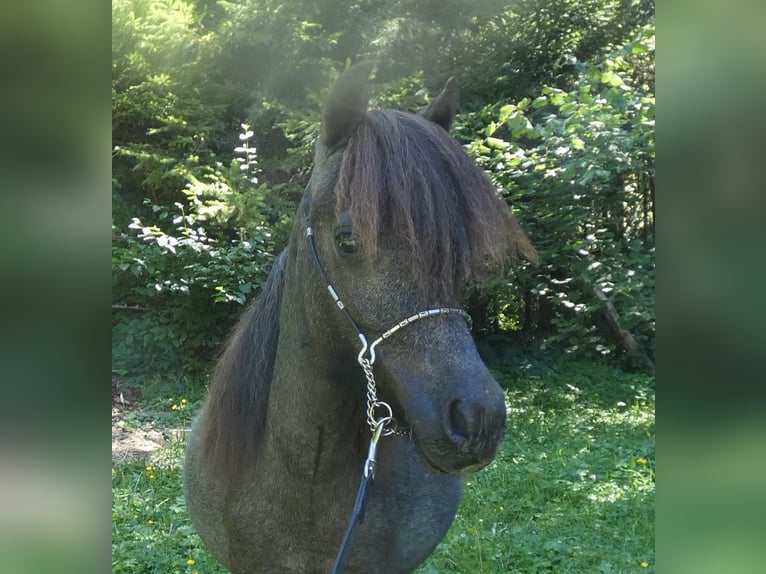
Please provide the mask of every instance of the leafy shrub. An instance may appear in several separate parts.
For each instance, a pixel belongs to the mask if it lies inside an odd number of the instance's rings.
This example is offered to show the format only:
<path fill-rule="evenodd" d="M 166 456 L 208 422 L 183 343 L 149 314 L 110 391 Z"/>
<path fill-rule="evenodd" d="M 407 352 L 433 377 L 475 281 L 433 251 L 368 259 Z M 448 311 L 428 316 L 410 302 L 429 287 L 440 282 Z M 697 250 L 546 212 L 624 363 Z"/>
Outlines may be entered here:
<path fill-rule="evenodd" d="M 545 86 L 537 97 L 494 104 L 467 118 L 462 129 L 469 132 L 484 123 L 484 133 L 468 147 L 514 207 L 541 256 L 540 267 L 525 265 L 511 276 L 490 286 L 495 300 L 496 324 L 513 323 L 513 317 L 524 317 L 524 324 L 515 327 L 544 334 L 544 345 L 576 355 L 613 354 L 617 348 L 601 324 L 607 299 L 620 315 L 620 326 L 634 334 L 646 353 L 652 354 L 654 333 L 654 125 L 653 60 L 649 59 L 654 47 L 654 27 L 647 27 L 636 40 L 594 65 L 583 66 L 577 88 L 569 92 Z"/>
<path fill-rule="evenodd" d="M 115 0 L 112 5 L 113 203 L 113 292 L 116 305 L 145 308 L 115 312 L 115 367 L 128 371 L 179 371 L 211 356 L 246 300 L 259 286 L 272 255 L 284 245 L 293 211 L 308 174 L 324 91 L 347 62 L 370 57 L 378 62 L 372 104 L 415 110 L 440 89 L 450 74 L 460 78 L 464 114 L 456 127 L 474 154 L 504 190 L 544 257 L 541 269 L 523 268 L 493 282 L 484 303 L 490 328 L 543 337 L 548 349 L 563 349 L 573 354 L 614 352 L 598 323 L 604 303 L 593 294 L 597 287 L 621 313 L 621 326 L 633 332 L 650 355 L 653 342 L 653 129 L 653 29 L 647 27 L 642 38 L 598 61 L 610 45 L 621 45 L 641 24 L 653 21 L 653 0 L 600 0 L 557 3 L 529 0 L 511 4 L 447 2 L 449 9 L 434 11 L 429 4 L 352 3 L 347 6 L 324 3 L 247 0 L 221 3 L 153 0 Z M 259 168 L 247 155 L 252 139 L 259 141 Z M 237 141 L 238 127 L 247 120 L 251 139 Z"/>
<path fill-rule="evenodd" d="M 144 200 L 153 215 L 154 224 L 146 223 L 134 216 L 125 230 L 113 229 L 116 239 L 113 245 L 113 298 L 123 302 L 127 313 L 143 312 L 139 315 L 119 316 L 113 330 L 115 367 L 129 373 L 183 372 L 198 361 L 203 364 L 213 356 L 245 302 L 257 291 L 267 275 L 278 241 L 285 235 L 290 221 L 282 207 L 273 205 L 265 186 L 258 184 L 255 150 L 249 143 L 254 133 L 243 124 L 242 144 L 234 150 L 239 156 L 226 168 L 220 164 L 204 178 L 187 173 L 188 181 L 173 209 Z"/>

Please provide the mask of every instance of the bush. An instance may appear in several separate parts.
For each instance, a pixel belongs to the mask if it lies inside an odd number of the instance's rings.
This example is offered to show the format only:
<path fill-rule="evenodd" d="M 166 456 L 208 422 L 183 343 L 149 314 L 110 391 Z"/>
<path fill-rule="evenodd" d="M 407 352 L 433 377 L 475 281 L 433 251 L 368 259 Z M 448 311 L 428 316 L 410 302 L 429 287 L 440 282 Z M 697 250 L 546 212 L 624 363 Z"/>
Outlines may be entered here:
<path fill-rule="evenodd" d="M 256 177 L 255 149 L 248 144 L 254 133 L 243 124 L 242 144 L 236 148 L 237 158 L 227 169 L 221 164 L 200 179 L 191 173 L 187 174 L 188 181 L 173 209 L 145 200 L 157 224 L 144 224 L 139 217 L 133 217 L 124 231 L 113 225 L 113 297 L 130 316 L 118 316 L 113 331 L 114 367 L 133 375 L 168 372 L 183 372 L 198 362 L 202 364 L 211 359 L 246 302 L 258 289 L 267 276 L 277 245 L 286 235 L 289 223 L 285 207 L 273 205 L 274 199 Z"/>
<path fill-rule="evenodd" d="M 540 267 L 523 266 L 510 276 L 489 286 L 494 298 L 495 324 L 544 334 L 543 345 L 576 355 L 609 355 L 618 350 L 614 340 L 603 326 L 607 301 L 619 312 L 620 327 L 631 332 L 648 355 L 654 353 L 654 165 L 653 27 L 647 27 L 637 39 L 593 65 L 583 66 L 577 88 L 569 92 L 545 86 L 537 97 L 494 104 L 467 118 L 462 129 L 469 132 L 484 124 L 483 134 L 468 147 L 512 205 L 541 256 Z"/>
<path fill-rule="evenodd" d="M 510 330 L 543 339 L 546 346 L 575 354 L 614 354 L 616 348 L 600 325 L 606 296 L 620 313 L 620 326 L 633 332 L 650 355 L 653 344 L 653 28 L 645 28 L 641 38 L 603 58 L 599 56 L 653 18 L 653 0 L 550 3 L 528 0 L 507 6 L 490 2 L 473 5 L 451 1 L 436 11 L 427 5 L 295 3 L 247 0 L 221 3 L 149 0 L 115 0 L 113 7 L 112 61 L 113 145 L 113 285 L 115 313 L 115 366 L 123 370 L 177 371 L 211 356 L 245 302 L 258 288 L 273 255 L 284 245 L 293 213 L 309 171 L 323 93 L 344 65 L 364 57 L 378 61 L 372 104 L 415 110 L 453 74 L 462 85 L 464 114 L 458 121 L 459 134 L 515 207 L 544 258 L 540 269 L 524 267 L 488 286 L 491 297 L 476 296 L 486 310 L 490 331 Z M 260 173 L 256 174 L 253 140 L 258 140 Z"/>

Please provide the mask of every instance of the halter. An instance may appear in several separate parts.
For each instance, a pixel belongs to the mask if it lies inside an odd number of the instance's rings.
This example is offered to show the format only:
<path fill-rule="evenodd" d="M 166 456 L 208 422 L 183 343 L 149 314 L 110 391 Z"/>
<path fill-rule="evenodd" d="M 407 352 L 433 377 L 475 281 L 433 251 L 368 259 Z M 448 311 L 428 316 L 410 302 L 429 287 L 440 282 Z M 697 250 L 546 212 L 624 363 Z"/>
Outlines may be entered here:
<path fill-rule="evenodd" d="M 329 279 L 319 258 L 313 235 L 313 228 L 311 224 L 311 195 L 307 192 L 304 199 L 306 206 L 306 235 L 309 247 L 318 270 L 326 285 L 327 290 L 337 307 L 346 317 L 356 332 L 362 346 L 357 357 L 357 361 L 363 370 L 366 378 L 366 412 L 367 422 L 372 434 L 367 457 L 363 469 L 363 474 L 351 518 L 336 558 L 331 574 L 337 574 L 341 572 L 348 554 L 348 550 L 357 523 L 362 517 L 368 483 L 374 479 L 377 445 L 380 438 L 384 436 L 396 435 L 410 437 L 412 431 L 400 429 L 394 417 L 391 406 L 378 398 L 373 368 L 376 357 L 375 349 L 380 343 L 389 338 L 401 329 L 419 320 L 444 315 L 459 315 L 467 321 L 470 330 L 472 323 L 470 315 L 460 308 L 444 307 L 430 309 L 418 312 L 400 321 L 384 332 L 370 344 L 366 336 L 341 299 Z"/>

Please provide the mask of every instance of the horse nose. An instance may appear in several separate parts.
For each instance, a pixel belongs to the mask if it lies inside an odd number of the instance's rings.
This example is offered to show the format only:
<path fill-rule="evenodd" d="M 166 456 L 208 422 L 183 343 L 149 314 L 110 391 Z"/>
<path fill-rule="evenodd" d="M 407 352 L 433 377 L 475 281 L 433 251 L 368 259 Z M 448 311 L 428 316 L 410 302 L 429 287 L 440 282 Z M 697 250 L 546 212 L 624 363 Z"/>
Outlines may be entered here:
<path fill-rule="evenodd" d="M 484 409 L 480 407 L 473 409 L 474 412 L 470 412 L 471 409 L 467 409 L 463 400 L 455 399 L 450 403 L 448 411 L 448 422 L 447 429 L 451 439 L 455 442 L 469 441 L 471 437 L 476 435 L 478 430 L 480 430 L 484 413 Z"/>
<path fill-rule="evenodd" d="M 502 409 L 494 404 L 486 404 L 481 401 L 465 398 L 453 400 L 449 403 L 445 419 L 445 430 L 447 435 L 454 444 L 464 447 L 473 448 L 484 446 L 495 446 L 496 438 L 502 434 L 505 422 L 505 413 L 504 402 L 501 403 Z"/>

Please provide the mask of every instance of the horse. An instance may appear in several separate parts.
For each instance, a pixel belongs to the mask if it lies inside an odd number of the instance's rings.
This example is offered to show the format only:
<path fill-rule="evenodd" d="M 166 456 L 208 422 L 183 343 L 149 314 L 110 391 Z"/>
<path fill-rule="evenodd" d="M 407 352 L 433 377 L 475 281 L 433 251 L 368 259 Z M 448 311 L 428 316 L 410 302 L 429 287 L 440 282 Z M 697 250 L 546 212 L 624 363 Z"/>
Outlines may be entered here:
<path fill-rule="evenodd" d="M 503 392 L 482 361 L 473 342 L 467 315 L 458 306 L 472 283 L 483 274 L 516 259 L 535 257 L 533 247 L 493 185 L 448 131 L 456 112 L 458 89 L 453 77 L 428 107 L 418 113 L 368 109 L 369 63 L 352 65 L 336 80 L 323 107 L 321 131 L 315 146 L 313 168 L 285 251 L 278 256 L 258 298 L 248 307 L 224 347 L 206 399 L 191 428 L 184 462 L 184 491 L 190 519 L 210 553 L 232 573 L 330 573 L 351 514 L 360 477 L 374 471 L 343 571 L 382 574 L 411 572 L 427 558 L 449 529 L 461 498 L 465 474 L 479 470 L 493 459 L 505 433 L 506 406 Z"/>

